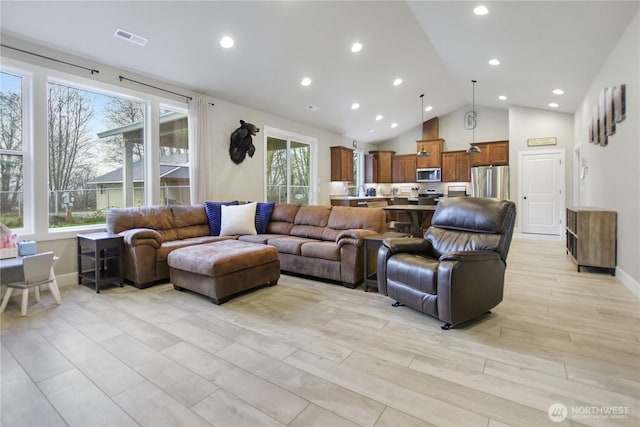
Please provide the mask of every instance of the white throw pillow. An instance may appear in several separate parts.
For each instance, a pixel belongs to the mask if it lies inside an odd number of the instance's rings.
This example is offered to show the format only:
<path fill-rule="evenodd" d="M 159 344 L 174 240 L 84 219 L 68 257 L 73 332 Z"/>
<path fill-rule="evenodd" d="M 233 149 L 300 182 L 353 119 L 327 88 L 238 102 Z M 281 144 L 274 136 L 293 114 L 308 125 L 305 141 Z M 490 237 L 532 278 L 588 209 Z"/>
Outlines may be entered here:
<path fill-rule="evenodd" d="M 221 217 L 220 236 L 257 234 L 255 223 L 255 216 L 257 203 L 250 203 L 238 205 L 221 206 Z"/>

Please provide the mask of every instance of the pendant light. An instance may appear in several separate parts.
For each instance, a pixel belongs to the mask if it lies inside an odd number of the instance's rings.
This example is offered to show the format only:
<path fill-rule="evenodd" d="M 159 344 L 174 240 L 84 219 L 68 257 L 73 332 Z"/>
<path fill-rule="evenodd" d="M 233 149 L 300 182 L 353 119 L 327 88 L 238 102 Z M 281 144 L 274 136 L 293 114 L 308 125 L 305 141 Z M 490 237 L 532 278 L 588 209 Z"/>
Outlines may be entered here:
<path fill-rule="evenodd" d="M 478 82 L 475 80 L 471 80 L 472 84 L 472 111 L 467 113 L 465 116 L 465 127 L 472 130 L 472 141 L 469 148 L 466 151 L 467 154 L 477 154 L 481 152 L 480 148 L 475 145 L 475 130 L 477 122 L 476 123 L 475 100 L 475 84 Z"/>
<path fill-rule="evenodd" d="M 420 94 L 421 102 L 421 120 L 422 118 L 421 124 L 424 125 L 424 101 L 423 103 L 424 94 Z M 427 157 L 431 154 L 425 150 L 423 143 L 421 150 L 417 152 L 417 157 Z"/>

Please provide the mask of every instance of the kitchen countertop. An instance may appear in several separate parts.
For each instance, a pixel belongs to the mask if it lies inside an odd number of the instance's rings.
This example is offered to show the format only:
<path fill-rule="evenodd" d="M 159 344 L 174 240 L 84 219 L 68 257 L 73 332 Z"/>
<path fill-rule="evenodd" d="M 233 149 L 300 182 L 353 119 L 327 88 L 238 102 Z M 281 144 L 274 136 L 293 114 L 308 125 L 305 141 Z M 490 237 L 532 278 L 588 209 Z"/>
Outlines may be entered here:
<path fill-rule="evenodd" d="M 330 198 L 332 200 L 362 200 L 375 199 L 388 198 L 392 198 L 394 197 L 390 195 L 370 196 L 361 196 L 363 197 L 357 196 L 335 195 L 331 195 Z"/>
<path fill-rule="evenodd" d="M 363 197 L 355 196 L 335 195 L 331 195 L 330 198 L 332 200 L 365 200 L 388 199 L 393 199 L 394 197 L 407 198 L 407 202 L 418 202 L 419 197 L 395 196 L 388 195 L 378 196 L 361 196 Z M 439 200 L 439 197 L 434 200 Z"/>

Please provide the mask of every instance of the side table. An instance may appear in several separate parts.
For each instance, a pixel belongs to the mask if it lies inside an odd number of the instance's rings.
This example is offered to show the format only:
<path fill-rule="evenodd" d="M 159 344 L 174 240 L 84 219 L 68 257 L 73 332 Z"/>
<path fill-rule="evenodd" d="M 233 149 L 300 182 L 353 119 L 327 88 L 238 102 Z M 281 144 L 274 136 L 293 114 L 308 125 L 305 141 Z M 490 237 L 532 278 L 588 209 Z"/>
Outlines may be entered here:
<path fill-rule="evenodd" d="M 377 272 L 369 273 L 369 264 L 368 266 L 369 251 L 375 251 L 375 255 L 373 258 L 375 259 L 374 266 L 377 266 L 377 253 L 382 244 L 384 239 L 391 238 L 406 237 L 406 234 L 398 232 L 387 232 L 365 237 L 363 246 L 364 250 L 364 291 L 368 293 L 368 287 L 372 286 L 377 288 Z"/>
<path fill-rule="evenodd" d="M 95 232 L 97 233 L 77 234 L 78 283 L 81 285 L 85 283 L 94 283 L 96 291 L 99 294 L 101 286 L 107 284 L 116 284 L 122 287 L 124 283 L 123 274 L 123 255 L 122 251 L 123 239 L 121 235 L 104 232 Z"/>

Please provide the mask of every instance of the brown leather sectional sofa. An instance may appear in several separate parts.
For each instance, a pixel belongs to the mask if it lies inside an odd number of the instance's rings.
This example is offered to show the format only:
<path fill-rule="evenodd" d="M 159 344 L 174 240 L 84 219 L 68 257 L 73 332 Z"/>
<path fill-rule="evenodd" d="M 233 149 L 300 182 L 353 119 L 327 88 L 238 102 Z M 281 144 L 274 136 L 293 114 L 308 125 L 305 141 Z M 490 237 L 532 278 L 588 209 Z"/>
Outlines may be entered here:
<path fill-rule="evenodd" d="M 209 224 L 204 205 L 185 206 L 181 205 L 132 208 L 114 208 L 109 211 L 107 217 L 107 231 L 124 235 L 124 275 L 126 280 L 140 289 L 169 279 L 168 254 L 177 248 L 228 239 L 233 239 L 275 246 L 278 250 L 281 270 L 288 272 L 341 282 L 344 286 L 354 288 L 363 278 L 363 261 L 362 246 L 364 237 L 382 232 L 385 228 L 385 214 L 381 208 L 370 208 L 318 206 L 306 206 L 291 204 L 276 204 L 265 234 L 233 236 L 211 236 Z"/>

